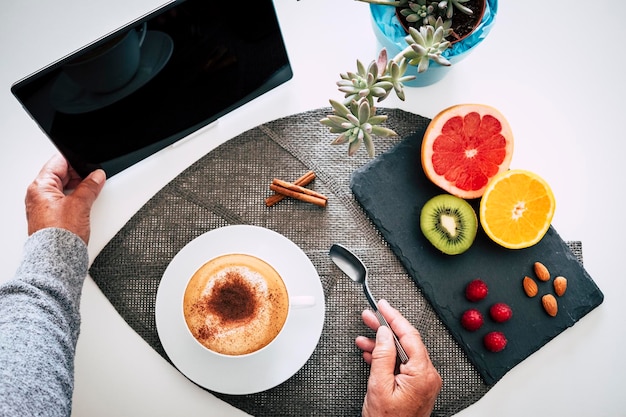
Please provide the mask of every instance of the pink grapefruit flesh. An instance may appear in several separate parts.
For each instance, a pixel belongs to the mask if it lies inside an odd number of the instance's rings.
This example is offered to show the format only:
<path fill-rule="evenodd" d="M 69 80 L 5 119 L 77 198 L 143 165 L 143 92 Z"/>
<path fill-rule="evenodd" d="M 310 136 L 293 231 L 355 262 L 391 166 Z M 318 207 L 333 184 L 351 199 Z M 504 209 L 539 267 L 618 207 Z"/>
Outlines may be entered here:
<path fill-rule="evenodd" d="M 511 129 L 506 119 L 496 108 L 481 104 L 462 104 L 447 108 L 434 117 L 425 131 L 422 146 L 422 166 L 427 177 L 438 186 L 451 194 L 464 199 L 472 199 L 481 197 L 490 179 L 497 174 L 508 169 L 511 161 L 513 150 L 513 137 Z"/>

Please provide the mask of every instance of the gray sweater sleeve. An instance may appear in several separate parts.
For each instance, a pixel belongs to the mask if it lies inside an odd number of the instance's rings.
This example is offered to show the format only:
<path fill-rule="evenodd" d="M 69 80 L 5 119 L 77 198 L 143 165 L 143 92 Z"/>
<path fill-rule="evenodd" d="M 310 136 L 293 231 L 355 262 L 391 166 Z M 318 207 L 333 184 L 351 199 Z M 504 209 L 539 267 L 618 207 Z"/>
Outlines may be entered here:
<path fill-rule="evenodd" d="M 69 416 L 71 412 L 75 349 L 80 327 L 79 303 L 88 265 L 87 248 L 83 241 L 75 235 L 65 230 L 50 228 L 35 233 L 26 241 L 24 257 L 14 279 L 0 285 L 0 416 Z"/>

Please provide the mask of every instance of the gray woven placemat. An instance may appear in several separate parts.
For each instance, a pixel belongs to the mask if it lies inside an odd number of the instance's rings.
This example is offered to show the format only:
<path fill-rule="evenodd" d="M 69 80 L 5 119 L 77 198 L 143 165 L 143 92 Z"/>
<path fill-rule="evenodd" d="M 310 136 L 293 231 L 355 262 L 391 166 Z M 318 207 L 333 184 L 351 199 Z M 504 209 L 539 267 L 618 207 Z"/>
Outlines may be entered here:
<path fill-rule="evenodd" d="M 352 283 L 328 258 L 328 250 L 333 243 L 341 243 L 354 250 L 370 269 L 370 286 L 376 298 L 386 298 L 420 330 L 433 362 L 443 378 L 444 385 L 433 412 L 433 416 L 450 416 L 480 399 L 489 389 L 458 346 L 357 203 L 349 188 L 350 175 L 355 169 L 368 161 L 364 151 L 349 159 L 346 148 L 328 146 L 333 137 L 318 121 L 332 111 L 324 108 L 288 117 L 267 123 L 237 136 L 206 155 L 161 190 L 121 229 L 96 258 L 90 269 L 91 276 L 122 317 L 148 344 L 169 361 L 158 337 L 154 316 L 156 294 L 161 277 L 172 257 L 189 241 L 211 229 L 234 224 L 252 224 L 275 230 L 298 244 L 313 262 L 320 276 L 327 302 L 324 329 L 320 342 L 309 361 L 291 378 L 275 388 L 256 394 L 240 396 L 216 394 L 220 398 L 255 416 L 354 416 L 360 413 L 369 370 L 353 342 L 357 335 L 374 335 L 361 323 L 360 314 L 367 306 L 361 287 Z M 275 176 L 291 182 L 308 170 L 316 171 L 317 178 L 309 187 L 330 197 L 325 209 L 288 199 L 271 208 L 265 207 L 264 200 L 270 193 L 268 186 Z M 429 119 L 396 109 L 384 109 L 389 118 L 387 125 L 398 133 L 399 137 L 377 140 L 377 153 L 385 152 L 406 136 L 427 125 Z M 582 256 L 579 242 L 570 245 L 576 254 Z"/>

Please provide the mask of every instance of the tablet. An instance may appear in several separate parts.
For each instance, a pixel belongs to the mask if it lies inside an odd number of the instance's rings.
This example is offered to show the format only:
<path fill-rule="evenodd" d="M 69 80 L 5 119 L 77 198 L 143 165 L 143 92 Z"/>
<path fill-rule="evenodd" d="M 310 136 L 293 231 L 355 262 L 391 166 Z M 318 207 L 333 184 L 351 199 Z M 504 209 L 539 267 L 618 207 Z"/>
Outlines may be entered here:
<path fill-rule="evenodd" d="M 186 0 L 169 3 L 15 83 L 10 89 L 26 110 L 78 173 L 83 176 L 98 168 L 104 169 L 109 177 L 213 122 L 224 115 L 292 78 L 292 72 L 272 0 L 256 0 L 253 12 L 242 9 L 240 3 L 199 0 Z"/>

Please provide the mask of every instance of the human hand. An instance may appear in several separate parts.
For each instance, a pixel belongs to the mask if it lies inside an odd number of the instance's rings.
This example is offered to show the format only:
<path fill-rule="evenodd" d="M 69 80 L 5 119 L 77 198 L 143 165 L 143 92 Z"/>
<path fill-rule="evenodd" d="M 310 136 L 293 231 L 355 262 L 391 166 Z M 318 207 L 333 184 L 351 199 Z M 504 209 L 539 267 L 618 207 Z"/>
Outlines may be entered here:
<path fill-rule="evenodd" d="M 379 310 L 395 333 L 409 358 L 408 363 L 397 366 L 397 354 L 391 330 L 385 326 L 381 326 L 373 312 L 369 310 L 364 311 L 362 317 L 367 326 L 377 331 L 375 341 L 360 335 L 356 339 L 356 344 L 363 352 L 364 359 L 371 367 L 362 413 L 363 417 L 385 416 L 406 417 L 429 417 L 442 384 L 440 375 L 431 363 L 427 350 L 422 341 L 419 332 L 404 317 L 385 300 L 381 300 L 378 304 Z"/>
<path fill-rule="evenodd" d="M 83 180 L 69 165 L 61 155 L 54 155 L 43 167 L 36 178 L 29 186 L 27 190 L 25 201 L 29 235 L 48 227 L 63 228 L 78 235 L 84 242 L 88 244 L 90 233 L 90 215 L 91 207 L 103 188 L 106 176 L 103 170 L 95 170 Z"/>

